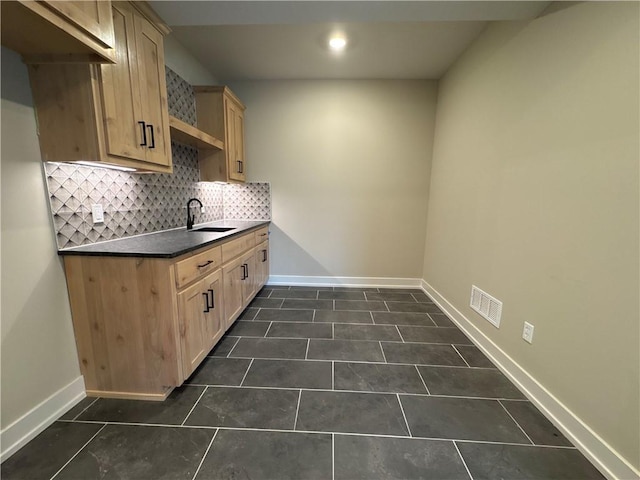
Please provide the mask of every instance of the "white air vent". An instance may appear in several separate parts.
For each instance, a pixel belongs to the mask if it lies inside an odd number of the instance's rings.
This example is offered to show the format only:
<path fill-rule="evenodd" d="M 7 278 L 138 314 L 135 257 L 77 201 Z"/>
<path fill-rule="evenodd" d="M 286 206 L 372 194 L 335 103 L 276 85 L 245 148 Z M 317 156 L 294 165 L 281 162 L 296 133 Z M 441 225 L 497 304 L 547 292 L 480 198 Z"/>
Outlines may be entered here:
<path fill-rule="evenodd" d="M 472 287 L 471 294 L 470 307 L 499 329 L 502 306 L 502 302 L 496 299 L 474 285 Z"/>

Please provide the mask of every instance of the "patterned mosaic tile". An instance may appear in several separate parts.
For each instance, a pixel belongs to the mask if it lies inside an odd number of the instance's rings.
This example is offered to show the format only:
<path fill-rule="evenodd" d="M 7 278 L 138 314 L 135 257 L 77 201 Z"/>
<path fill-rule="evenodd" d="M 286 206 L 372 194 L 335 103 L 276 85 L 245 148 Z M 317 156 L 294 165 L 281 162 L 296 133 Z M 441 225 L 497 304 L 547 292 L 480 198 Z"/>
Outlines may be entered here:
<path fill-rule="evenodd" d="M 192 86 L 171 69 L 165 66 L 165 70 L 167 87 L 168 98 L 169 114 L 181 120 L 194 126 L 196 125 L 196 116 L 195 95 Z"/>
<path fill-rule="evenodd" d="M 269 183 L 248 183 L 246 184 L 226 184 L 224 187 L 224 219 L 249 220 L 271 220 L 271 196 Z"/>

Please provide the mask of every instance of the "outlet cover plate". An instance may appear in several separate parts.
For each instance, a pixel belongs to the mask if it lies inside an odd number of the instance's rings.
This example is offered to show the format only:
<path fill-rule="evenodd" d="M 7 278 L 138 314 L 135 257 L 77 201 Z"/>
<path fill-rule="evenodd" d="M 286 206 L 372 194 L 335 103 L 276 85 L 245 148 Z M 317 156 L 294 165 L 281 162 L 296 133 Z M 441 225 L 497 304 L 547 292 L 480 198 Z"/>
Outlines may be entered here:
<path fill-rule="evenodd" d="M 533 339 L 534 329 L 534 325 L 531 324 L 527 322 L 524 322 L 524 326 L 523 331 L 522 338 L 526 341 L 531 344 Z"/>
<path fill-rule="evenodd" d="M 104 223 L 104 213 L 103 208 L 101 204 L 92 204 L 91 206 L 92 218 L 93 224 L 99 224 Z"/>

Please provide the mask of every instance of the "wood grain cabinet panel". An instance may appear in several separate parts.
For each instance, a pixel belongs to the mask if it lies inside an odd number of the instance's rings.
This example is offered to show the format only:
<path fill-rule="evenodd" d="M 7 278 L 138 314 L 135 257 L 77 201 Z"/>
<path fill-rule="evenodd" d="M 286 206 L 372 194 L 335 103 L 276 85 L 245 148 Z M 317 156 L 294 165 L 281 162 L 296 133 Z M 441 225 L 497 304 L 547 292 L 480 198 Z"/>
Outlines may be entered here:
<path fill-rule="evenodd" d="M 115 63 L 115 43 L 110 0 L 87 0 L 75 1 L 57 0 L 55 1 L 1 1 L 2 44 L 22 54 L 26 63 L 49 63 L 53 62 L 74 63 Z"/>
<path fill-rule="evenodd" d="M 207 181 L 246 182 L 246 164 L 244 144 L 244 115 L 245 107 L 227 86 L 195 86 L 197 125 L 200 130 L 217 138 L 224 138 L 224 150 L 220 151 L 208 150 L 199 150 L 199 161 L 201 180 Z"/>
<path fill-rule="evenodd" d="M 222 320 L 221 270 L 217 270 L 195 284 L 178 293 L 178 322 L 181 346 L 182 374 L 185 379 L 194 371 L 225 332 Z"/>
<path fill-rule="evenodd" d="M 47 7 L 57 12 L 71 23 L 107 48 L 113 48 L 114 44 L 114 36 L 113 25 L 111 15 L 111 0 L 100 0 L 90 1 L 86 0 L 74 1 L 57 1 L 48 1 L 44 2 Z"/>
<path fill-rule="evenodd" d="M 44 64 L 30 66 L 29 70 L 38 124 L 40 146 L 43 160 L 63 162 L 76 161 L 91 161 L 133 168 L 137 170 L 170 173 L 172 169 L 163 44 L 163 32 L 169 31 L 161 25 L 154 23 L 130 2 L 113 2 L 112 14 L 116 51 L 116 63 L 111 65 Z"/>
<path fill-rule="evenodd" d="M 269 275 L 269 242 L 267 240 L 255 247 L 255 277 L 256 291 L 258 291 L 267 283 Z"/>

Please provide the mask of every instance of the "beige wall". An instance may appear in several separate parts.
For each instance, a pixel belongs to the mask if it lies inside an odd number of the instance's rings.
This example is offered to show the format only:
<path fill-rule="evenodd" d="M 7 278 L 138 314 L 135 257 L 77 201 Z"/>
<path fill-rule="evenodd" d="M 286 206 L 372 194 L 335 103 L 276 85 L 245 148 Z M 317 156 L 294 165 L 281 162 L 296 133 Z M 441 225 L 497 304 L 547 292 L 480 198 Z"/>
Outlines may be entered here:
<path fill-rule="evenodd" d="M 246 143 L 249 181 L 271 181 L 272 191 L 273 221 L 271 229 L 271 274 L 279 275 L 419 278 L 421 274 L 436 93 L 436 82 L 416 81 L 264 81 L 232 83 L 231 87 L 246 105 Z"/>
<path fill-rule="evenodd" d="M 440 82 L 423 278 L 634 466 L 640 467 L 639 196 L 639 5 L 635 3 L 580 3 L 527 23 L 496 24 L 488 28 Z M 502 324 L 499 331 L 467 307 L 472 283 L 504 301 Z M 521 339 L 524 320 L 536 325 L 532 346 Z"/>
<path fill-rule="evenodd" d="M 1 317 L 1 426 L 4 428 L 51 395 L 80 376 L 63 269 L 56 251 L 54 235 L 49 214 L 31 95 L 26 68 L 18 55 L 2 47 L 1 122 Z"/>
<path fill-rule="evenodd" d="M 192 85 L 218 85 L 215 77 L 186 50 L 170 33 L 164 40 L 165 65 L 181 76 L 185 80 Z"/>

